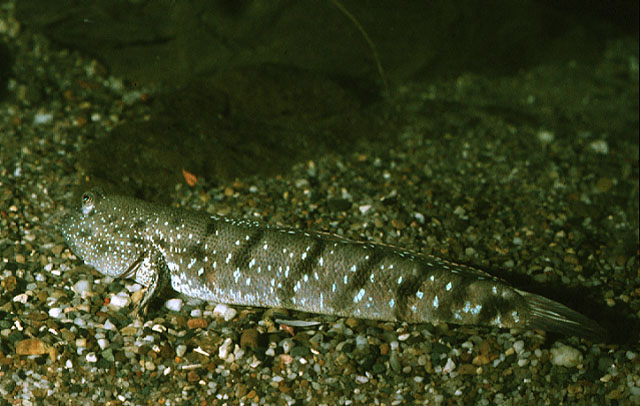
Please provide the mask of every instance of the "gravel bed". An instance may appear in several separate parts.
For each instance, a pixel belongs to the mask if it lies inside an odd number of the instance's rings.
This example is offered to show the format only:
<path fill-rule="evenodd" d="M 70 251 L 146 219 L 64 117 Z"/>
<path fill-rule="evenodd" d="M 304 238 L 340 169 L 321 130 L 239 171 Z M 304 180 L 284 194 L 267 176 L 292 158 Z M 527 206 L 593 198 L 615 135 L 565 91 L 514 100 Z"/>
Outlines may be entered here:
<path fill-rule="evenodd" d="M 0 104 L 0 405 L 254 405 L 289 404 L 348 405 L 354 404 L 513 405 L 628 405 L 640 403 L 640 348 L 637 335 L 640 316 L 640 279 L 638 259 L 638 130 L 623 136 L 588 118 L 589 112 L 632 122 L 637 114 L 638 78 L 637 42 L 623 39 L 609 43 L 597 68 L 568 66 L 582 78 L 575 90 L 580 102 L 566 106 L 544 67 L 507 79 L 490 79 L 469 75 L 438 85 L 411 84 L 396 90 L 393 104 L 403 118 L 392 147 L 382 149 L 379 142 L 361 143 L 352 154 L 323 156 L 294 166 L 290 172 L 272 178 L 248 178 L 220 185 L 201 177 L 195 186 L 177 185 L 170 199 L 177 205 L 229 216 L 258 219 L 271 224 L 328 231 L 349 237 L 388 243 L 482 267 L 516 283 L 531 282 L 535 291 L 574 306 L 604 325 L 613 336 L 610 342 L 600 343 L 536 332 L 447 325 L 405 325 L 263 309 L 235 308 L 187 299 L 174 293 L 156 305 L 145 321 L 130 317 L 131 303 L 139 300 L 141 287 L 130 281 L 105 278 L 73 256 L 53 227 L 85 175 L 75 169 L 80 148 L 129 118 L 145 114 L 144 94 L 154 89 L 130 89 L 87 56 L 54 48 L 44 39 L 19 28 L 9 2 L 0 8 L 0 39 L 16 58 L 6 97 Z M 584 127 L 548 127 L 515 113 L 527 107 L 554 122 L 564 118 L 575 125 L 578 112 L 585 114 Z M 288 326 L 282 318 L 319 322 L 308 327 Z M 506 111 L 501 100 L 516 99 L 513 112 Z"/>

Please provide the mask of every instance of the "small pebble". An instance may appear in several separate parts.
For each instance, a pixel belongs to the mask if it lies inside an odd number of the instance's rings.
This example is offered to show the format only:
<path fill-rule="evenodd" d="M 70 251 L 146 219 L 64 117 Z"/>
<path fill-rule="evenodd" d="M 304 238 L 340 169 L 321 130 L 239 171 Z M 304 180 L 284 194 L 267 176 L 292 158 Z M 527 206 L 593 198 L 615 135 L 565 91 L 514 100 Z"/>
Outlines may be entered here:
<path fill-rule="evenodd" d="M 183 357 L 186 352 L 187 348 L 187 346 L 183 344 L 181 344 L 176 347 L 176 356 L 181 357 Z"/>
<path fill-rule="evenodd" d="M 105 350 L 109 344 L 109 340 L 108 340 L 104 338 L 101 338 L 97 340 L 97 343 L 101 350 Z"/>
<path fill-rule="evenodd" d="M 73 290 L 84 299 L 91 291 L 91 284 L 89 281 L 85 280 L 78 280 L 73 286 Z"/>
<path fill-rule="evenodd" d="M 231 351 L 233 344 L 231 338 L 226 338 L 218 350 L 218 354 L 219 358 L 226 361 Z"/>
<path fill-rule="evenodd" d="M 183 300 L 179 298 L 174 298 L 170 299 L 165 302 L 165 306 L 168 310 L 176 312 L 180 312 L 183 306 Z"/>
<path fill-rule="evenodd" d="M 116 311 L 121 309 L 127 306 L 131 303 L 130 297 L 124 292 L 120 292 L 111 296 L 107 307 L 112 310 Z"/>
<path fill-rule="evenodd" d="M 192 318 L 187 321 L 187 325 L 189 329 L 204 328 L 206 328 L 208 324 L 206 320 L 202 318 Z"/>
<path fill-rule="evenodd" d="M 97 362 L 98 358 L 95 352 L 90 352 L 86 355 L 85 359 L 86 357 L 87 362 L 92 363 L 93 363 Z"/>
<path fill-rule="evenodd" d="M 214 309 L 213 313 L 214 317 L 224 319 L 225 321 L 229 321 L 231 320 L 236 316 L 237 312 L 234 308 L 229 306 L 225 304 L 218 304 Z"/>
<path fill-rule="evenodd" d="M 562 344 L 558 344 L 550 349 L 551 356 L 551 363 L 554 365 L 561 366 L 569 368 L 578 366 L 582 361 L 583 357 L 580 351 L 572 347 Z"/>

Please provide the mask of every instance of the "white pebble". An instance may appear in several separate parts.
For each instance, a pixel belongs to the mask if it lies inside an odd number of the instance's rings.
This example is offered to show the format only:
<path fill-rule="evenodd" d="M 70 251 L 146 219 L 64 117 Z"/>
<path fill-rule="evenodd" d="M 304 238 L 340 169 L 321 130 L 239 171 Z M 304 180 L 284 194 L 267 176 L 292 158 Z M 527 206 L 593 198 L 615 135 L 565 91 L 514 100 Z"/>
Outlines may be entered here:
<path fill-rule="evenodd" d="M 109 340 L 102 338 L 97 340 L 97 343 L 101 350 L 105 350 L 108 346 L 109 344 Z"/>
<path fill-rule="evenodd" d="M 87 280 L 78 280 L 73 286 L 73 291 L 80 295 L 83 299 L 87 297 L 87 296 L 91 291 L 91 285 L 89 281 Z"/>
<path fill-rule="evenodd" d="M 13 302 L 25 304 L 28 300 L 28 297 L 26 293 L 21 293 L 13 298 Z"/>
<path fill-rule="evenodd" d="M 359 205 L 359 210 L 363 215 L 367 213 L 370 210 L 371 206 L 372 205 L 361 205 L 360 207 Z"/>
<path fill-rule="evenodd" d="M 581 363 L 583 359 L 583 357 L 580 351 L 572 347 L 563 344 L 559 344 L 550 349 L 550 351 L 552 356 L 551 361 L 552 364 L 569 368 L 575 367 Z"/>
<path fill-rule="evenodd" d="M 360 384 L 364 384 L 368 382 L 370 380 L 365 376 L 361 375 L 357 375 L 355 381 Z"/>
<path fill-rule="evenodd" d="M 183 357 L 186 352 L 187 348 L 187 346 L 183 344 L 181 344 L 176 347 L 176 356 L 181 357 Z"/>
<path fill-rule="evenodd" d="M 608 143 L 606 141 L 602 140 L 596 140 L 590 143 L 590 148 L 595 152 L 603 155 L 607 155 L 609 151 Z"/>
<path fill-rule="evenodd" d="M 290 339 L 284 339 L 280 344 L 283 349 L 284 353 L 287 354 L 289 353 L 291 349 L 295 346 L 294 342 Z"/>
<path fill-rule="evenodd" d="M 219 358 L 223 360 L 226 360 L 229 355 L 231 351 L 232 346 L 232 342 L 231 338 L 227 338 L 219 348 L 218 353 Z"/>
<path fill-rule="evenodd" d="M 124 292 L 120 292 L 116 294 L 111 296 L 110 299 L 108 307 L 112 310 L 116 310 L 116 311 L 125 307 L 129 305 L 131 301 L 130 297 Z"/>
<path fill-rule="evenodd" d="M 170 299 L 165 302 L 165 306 L 168 310 L 176 312 L 180 312 L 182 308 L 183 304 L 183 303 L 182 299 L 178 298 L 172 298 L 174 299 Z"/>
<path fill-rule="evenodd" d="M 555 135 L 551 132 L 546 130 L 542 130 L 538 132 L 537 137 L 539 141 L 543 144 L 549 144 L 554 141 Z"/>
<path fill-rule="evenodd" d="M 521 354 L 524 348 L 524 342 L 523 340 L 519 340 L 515 342 L 514 341 L 513 347 L 516 352 L 516 353 Z"/>
<path fill-rule="evenodd" d="M 446 363 L 442 370 L 443 373 L 449 373 L 453 371 L 456 367 L 456 365 L 454 361 L 450 358 L 448 358 Z"/>
<path fill-rule="evenodd" d="M 87 362 L 93 363 L 97 362 L 97 355 L 93 352 L 91 352 L 87 354 L 86 357 Z"/>
<path fill-rule="evenodd" d="M 37 125 L 40 124 L 45 124 L 51 122 L 53 119 L 53 115 L 50 113 L 39 113 L 35 114 L 33 122 Z"/>
<path fill-rule="evenodd" d="M 58 307 L 52 307 L 54 308 L 50 308 L 48 312 L 49 316 L 53 318 L 59 318 L 60 314 L 62 313 L 62 309 Z"/>
<path fill-rule="evenodd" d="M 104 329 L 107 330 L 112 330 L 110 331 L 116 330 L 116 326 L 108 319 L 107 319 L 104 324 Z"/>
<path fill-rule="evenodd" d="M 222 318 L 226 321 L 230 321 L 231 320 L 236 316 L 237 312 L 234 308 L 229 306 L 225 304 L 218 304 L 214 309 L 213 313 L 214 317 L 218 318 Z"/>

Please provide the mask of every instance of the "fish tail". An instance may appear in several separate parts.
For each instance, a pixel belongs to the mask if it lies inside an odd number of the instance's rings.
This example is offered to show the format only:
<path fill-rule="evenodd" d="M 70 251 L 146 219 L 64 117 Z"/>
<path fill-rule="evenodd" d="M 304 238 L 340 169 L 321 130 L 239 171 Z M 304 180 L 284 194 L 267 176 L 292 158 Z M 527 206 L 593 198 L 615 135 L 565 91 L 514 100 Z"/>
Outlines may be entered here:
<path fill-rule="evenodd" d="M 518 293 L 524 298 L 529 310 L 529 316 L 527 320 L 527 327 L 531 329 L 537 329 L 559 333 L 569 336 L 576 336 L 596 341 L 601 341 L 605 340 L 607 335 L 605 330 L 595 322 L 587 317 L 557 302 L 535 294 L 518 290 Z"/>

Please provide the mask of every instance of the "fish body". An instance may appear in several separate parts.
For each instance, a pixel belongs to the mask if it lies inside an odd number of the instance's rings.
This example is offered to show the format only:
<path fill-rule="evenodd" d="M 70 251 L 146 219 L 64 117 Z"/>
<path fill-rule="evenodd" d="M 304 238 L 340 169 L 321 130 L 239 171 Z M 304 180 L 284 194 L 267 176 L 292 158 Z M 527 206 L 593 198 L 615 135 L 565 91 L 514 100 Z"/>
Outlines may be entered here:
<path fill-rule="evenodd" d="M 132 278 L 148 288 L 139 306 L 143 311 L 162 285 L 170 283 L 173 289 L 187 296 L 214 302 L 236 305 L 281 308 L 347 317 L 415 323 L 432 322 L 494 326 L 504 328 L 540 329 L 587 337 L 601 336 L 600 327 L 589 319 L 557 302 L 517 289 L 478 269 L 384 245 L 353 241 L 331 234 L 273 227 L 252 221 L 232 219 L 150 203 L 125 196 L 106 195 L 96 189 L 83 194 L 80 207 L 65 215 L 60 228 L 71 250 L 101 273 L 109 276 Z"/>

